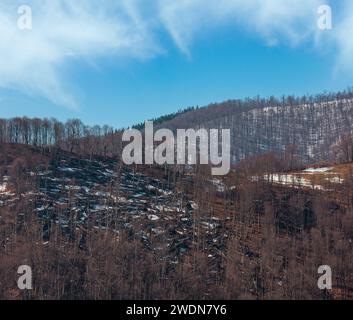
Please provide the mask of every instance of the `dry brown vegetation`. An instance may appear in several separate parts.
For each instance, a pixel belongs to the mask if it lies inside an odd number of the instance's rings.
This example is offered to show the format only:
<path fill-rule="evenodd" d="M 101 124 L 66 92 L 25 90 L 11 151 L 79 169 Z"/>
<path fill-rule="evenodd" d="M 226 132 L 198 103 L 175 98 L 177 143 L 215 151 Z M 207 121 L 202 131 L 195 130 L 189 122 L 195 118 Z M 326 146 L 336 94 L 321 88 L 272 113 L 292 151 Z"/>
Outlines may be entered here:
<path fill-rule="evenodd" d="M 223 193 L 209 182 L 211 178 L 208 168 L 197 168 L 191 176 L 167 168 L 139 167 L 134 169 L 165 179 L 200 205 L 194 213 L 194 218 L 208 216 L 220 221 L 215 231 L 193 226 L 195 236 L 190 247 L 177 264 L 172 264 L 148 248 L 133 234 L 123 231 L 118 235 L 109 229 L 97 230 L 92 226 L 85 229 L 76 228 L 69 239 L 56 224 L 52 228 L 50 241 L 43 242 L 43 222 L 33 210 L 33 205 L 25 198 L 19 200 L 14 207 L 0 207 L 0 299 L 248 299 L 353 299 L 353 243 L 353 202 L 351 184 L 343 184 L 340 192 L 328 192 L 274 185 L 264 180 L 256 181 L 249 179 L 254 173 L 250 168 L 256 168 L 256 174 L 260 174 L 259 166 L 252 166 L 249 161 L 247 167 L 236 170 L 225 180 Z M 7 155 L 2 167 L 9 174 L 16 177 L 18 186 L 28 185 L 27 169 L 33 170 L 33 164 L 40 162 L 44 165 L 55 159 L 55 153 L 12 146 L 5 146 Z M 19 291 L 16 286 L 18 265 L 33 265 L 34 289 L 30 291 Z M 317 288 L 318 266 L 328 263 L 332 268 L 334 289 L 328 293 Z M 272 172 L 279 163 L 275 156 L 265 157 L 268 162 L 262 172 Z M 84 247 L 79 244 L 83 233 L 86 240 Z M 210 231 L 216 241 L 209 245 Z M 213 253 L 210 258 L 210 246 Z"/>
<path fill-rule="evenodd" d="M 124 197 L 119 188 L 124 167 L 115 157 L 121 148 L 119 134 L 108 127 L 87 128 L 78 120 L 69 121 L 65 125 L 52 120 L 18 118 L 0 123 L 0 184 L 6 175 L 12 197 L 4 206 L 0 200 L 0 299 L 353 299 L 353 164 L 325 164 L 333 167 L 334 175 L 343 179 L 342 183 L 328 182 L 323 174 L 302 172 L 305 168 L 294 145 L 287 145 L 283 154 L 270 153 L 246 158 L 225 178 L 213 179 L 208 166 L 180 167 L 131 166 L 128 170 L 156 179 L 173 191 L 168 201 L 197 204 L 189 213 L 179 217 L 180 212 L 159 212 L 161 219 L 153 222 L 146 218 L 128 220 L 129 230 L 119 224 L 120 212 L 113 202 L 106 203 L 114 212 L 103 223 L 93 214 L 84 225 L 75 226 L 75 194 L 72 190 L 75 186 L 75 178 L 69 180 L 67 188 L 68 197 L 59 205 L 52 208 L 54 216 L 69 212 L 68 232 L 38 214 L 37 200 L 28 194 L 41 194 L 47 185 L 38 182 L 38 171 L 62 165 L 61 156 L 65 153 L 77 166 L 92 167 L 98 160 L 104 167 L 105 161 L 114 162 L 116 179 L 104 186 L 110 197 Z M 17 289 L 17 267 L 23 264 L 33 266 L 33 290 L 23 291 Z M 284 174 L 302 177 L 324 188 L 313 188 L 301 185 L 277 184 L 264 176 Z M 320 291 L 317 286 L 319 265 L 330 265 L 333 272 L 333 291 Z M 350 161 L 353 140 L 346 134 L 334 147 L 338 161 Z M 162 230 L 167 234 L 164 238 L 151 230 Z M 150 202 L 155 202 L 161 195 L 151 194 Z M 49 224 L 50 238 L 46 229 Z"/>

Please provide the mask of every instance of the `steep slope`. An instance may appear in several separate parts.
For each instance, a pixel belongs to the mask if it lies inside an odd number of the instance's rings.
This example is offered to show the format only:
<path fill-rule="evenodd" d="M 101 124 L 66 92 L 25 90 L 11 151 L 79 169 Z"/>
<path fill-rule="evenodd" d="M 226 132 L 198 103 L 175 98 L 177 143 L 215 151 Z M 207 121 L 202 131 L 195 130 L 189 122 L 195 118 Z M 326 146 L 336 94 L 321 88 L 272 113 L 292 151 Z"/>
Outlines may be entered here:
<path fill-rule="evenodd" d="M 237 162 L 251 155 L 256 155 L 272 151 L 283 154 L 287 146 L 292 145 L 296 154 L 306 163 L 312 163 L 324 160 L 332 160 L 335 156 L 332 148 L 344 134 L 352 132 L 353 116 L 353 99 L 351 94 L 339 95 L 333 96 L 326 96 L 313 99 L 304 98 L 298 99 L 287 99 L 281 102 L 272 99 L 266 100 L 230 101 L 220 104 L 216 104 L 189 112 L 157 126 L 164 127 L 174 130 L 178 128 L 229 128 L 231 132 L 232 149 L 231 149 L 233 162 Z"/>
<path fill-rule="evenodd" d="M 22 167 L 22 173 L 19 178 L 11 168 L 3 170 L 6 175 L 2 176 L 0 164 L 0 222 L 2 213 L 10 211 L 12 215 L 19 215 L 21 220 L 25 215 L 24 211 L 36 213 L 43 225 L 42 238 L 44 246 L 54 239 L 52 230 L 56 224 L 68 239 L 78 241 L 79 246 L 85 249 L 87 234 L 90 230 L 103 231 L 111 230 L 117 237 L 124 232 L 141 241 L 147 249 L 155 252 L 157 256 L 166 261 L 171 265 L 176 265 L 183 255 L 189 252 L 194 245 L 193 240 L 202 234 L 210 245 L 204 246 L 208 253 L 214 260 L 221 255 L 213 244 L 216 242 L 223 246 L 226 239 L 219 227 L 222 220 L 205 214 L 198 216 L 194 215 L 198 206 L 184 194 L 163 178 L 159 179 L 150 175 L 148 169 L 144 167 L 138 172 L 127 167 L 118 167 L 116 160 L 97 157 L 91 159 L 59 150 L 45 165 L 38 162 L 38 167 Z M 13 155 L 17 146 L 19 156 L 25 152 L 37 160 L 40 156 L 40 149 L 17 145 L 12 145 Z M 194 234 L 195 228 L 199 228 L 199 235 Z"/>

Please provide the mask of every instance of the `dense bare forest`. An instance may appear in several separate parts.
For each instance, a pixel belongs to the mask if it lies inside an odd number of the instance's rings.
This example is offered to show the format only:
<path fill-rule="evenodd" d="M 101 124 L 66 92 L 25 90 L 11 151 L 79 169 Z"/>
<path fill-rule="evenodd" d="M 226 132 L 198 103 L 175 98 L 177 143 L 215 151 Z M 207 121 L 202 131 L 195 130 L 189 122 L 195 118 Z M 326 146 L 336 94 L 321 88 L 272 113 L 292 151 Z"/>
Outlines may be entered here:
<path fill-rule="evenodd" d="M 221 178 L 212 177 L 208 166 L 181 167 L 125 166 L 118 157 L 121 150 L 120 132 L 107 127 L 87 127 L 76 119 L 63 124 L 55 120 L 18 118 L 0 121 L 0 299 L 318 299 L 353 299 L 353 185 L 352 92 L 341 94 L 299 99 L 235 101 L 181 113 L 161 124 L 174 129 L 181 127 L 230 127 L 233 133 L 234 167 L 230 174 Z M 34 283 L 33 290 L 19 290 L 16 285 L 18 265 L 32 266 Z M 333 290 L 320 290 L 317 285 L 320 265 L 329 265 L 333 272 Z"/>
<path fill-rule="evenodd" d="M 315 96 L 305 96 L 298 98 L 292 96 L 284 97 L 280 100 L 273 97 L 266 99 L 259 98 L 243 100 L 232 100 L 219 104 L 214 104 L 179 115 L 172 119 L 161 124 L 160 127 L 168 127 L 172 129 L 193 127 L 218 128 L 231 128 L 232 153 L 232 162 L 237 162 L 251 155 L 262 154 L 271 151 L 283 154 L 288 146 L 295 147 L 295 152 L 304 163 L 317 162 L 323 160 L 336 160 L 337 154 L 332 150 L 344 134 L 352 133 L 353 105 L 353 93 L 351 89 L 337 94 L 323 94 Z"/>
<path fill-rule="evenodd" d="M 169 115 L 154 119 L 155 128 L 169 128 L 173 130 L 180 128 L 231 128 L 232 156 L 232 161 L 236 163 L 250 156 L 272 152 L 279 154 L 292 153 L 299 157 L 303 163 L 312 163 L 324 160 L 329 161 L 345 160 L 346 155 L 339 154 L 335 148 L 344 136 L 348 136 L 352 133 L 353 113 L 353 93 L 352 89 L 335 94 L 323 94 L 315 96 L 304 96 L 299 98 L 291 96 L 284 97 L 280 100 L 273 97 L 267 99 L 257 98 L 242 100 L 232 100 L 217 104 L 212 104 L 203 108 L 191 107 Z M 119 156 L 121 152 L 121 135 L 122 129 L 117 130 L 107 126 L 97 126 L 91 127 L 84 125 L 78 118 L 62 123 L 54 119 L 39 119 L 15 118 L 10 120 L 0 119 L 0 142 L 17 143 L 38 146 L 50 146 L 54 145 L 69 151 L 88 155 Z M 133 127 L 143 130 L 143 123 Z"/>

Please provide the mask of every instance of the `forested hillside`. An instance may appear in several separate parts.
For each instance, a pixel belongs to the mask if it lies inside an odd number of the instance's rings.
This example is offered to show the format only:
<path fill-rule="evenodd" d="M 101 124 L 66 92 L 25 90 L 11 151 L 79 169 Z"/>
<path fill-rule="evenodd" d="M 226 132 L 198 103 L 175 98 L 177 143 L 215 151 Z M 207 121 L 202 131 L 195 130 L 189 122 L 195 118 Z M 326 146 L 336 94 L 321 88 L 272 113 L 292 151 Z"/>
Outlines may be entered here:
<path fill-rule="evenodd" d="M 352 263 L 353 229 L 353 139 L 352 135 L 353 93 L 314 97 L 235 101 L 194 109 L 167 117 L 168 121 L 157 121 L 155 128 L 230 128 L 233 136 L 233 168 L 227 176 L 216 178 L 210 174 L 210 166 L 170 166 L 124 165 L 121 160 L 121 131 L 105 126 L 87 127 L 79 120 L 68 120 L 65 124 L 53 119 L 14 118 L 0 121 L 0 299 L 276 299 L 353 299 Z M 22 291 L 15 288 L 18 265 L 32 265 L 35 280 L 33 292 Z M 327 264 L 333 269 L 333 289 L 329 291 L 317 288 L 318 268 Z M 314 166 L 305 168 L 305 162 L 314 162 Z"/>
<path fill-rule="evenodd" d="M 201 108 L 189 108 L 182 111 L 155 119 L 155 128 L 169 128 L 173 130 L 187 128 L 222 128 L 231 130 L 231 144 L 232 162 L 236 163 L 252 155 L 258 155 L 274 151 L 279 157 L 295 159 L 299 163 L 315 163 L 319 161 L 351 161 L 352 153 L 353 141 L 351 135 L 353 128 L 353 90 L 334 94 L 327 94 L 297 98 L 293 97 L 284 97 L 280 100 L 275 98 L 263 99 L 230 100 L 219 104 L 214 104 Z M 87 126 L 77 119 L 68 120 L 65 124 L 53 119 L 39 119 L 15 118 L 10 120 L 0 119 L 0 142 L 11 143 L 18 143 L 36 146 L 57 146 L 68 151 L 89 155 L 119 156 L 122 150 L 121 137 L 122 129 L 118 130 L 107 126 Z M 345 150 L 341 149 L 343 139 L 346 143 Z M 134 127 L 143 130 L 143 124 Z"/>
<path fill-rule="evenodd" d="M 214 104 L 185 113 L 159 125 L 158 127 L 167 127 L 172 129 L 193 127 L 218 128 L 231 128 L 232 158 L 234 164 L 251 155 L 257 155 L 272 151 L 284 156 L 298 157 L 299 161 L 306 163 L 328 160 L 338 160 L 339 155 L 335 147 L 343 137 L 351 134 L 353 127 L 353 91 L 348 91 L 343 93 L 318 95 L 319 96 L 298 98 L 292 97 L 285 97 L 281 100 L 273 98 L 265 99 L 232 100 L 219 104 Z"/>

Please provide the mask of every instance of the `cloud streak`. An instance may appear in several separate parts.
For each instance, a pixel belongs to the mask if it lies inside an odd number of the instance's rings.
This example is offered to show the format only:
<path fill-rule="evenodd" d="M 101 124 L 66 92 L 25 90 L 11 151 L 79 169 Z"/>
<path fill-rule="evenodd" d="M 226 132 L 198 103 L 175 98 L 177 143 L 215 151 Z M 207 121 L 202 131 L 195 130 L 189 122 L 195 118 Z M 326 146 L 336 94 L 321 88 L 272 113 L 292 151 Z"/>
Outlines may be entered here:
<path fill-rule="evenodd" d="M 342 14 L 338 18 L 336 23 L 333 29 L 332 40 L 336 44 L 338 60 L 337 66 L 337 70 L 346 73 L 353 73 L 353 39 L 352 35 L 353 29 L 353 3 L 349 0 L 345 0 L 343 6 Z"/>
<path fill-rule="evenodd" d="M 0 86 L 4 88 L 14 88 L 32 94 L 43 96 L 57 104 L 73 108 L 78 107 L 75 98 L 67 87 L 66 83 L 69 78 L 65 71 L 66 64 L 75 62 L 75 59 L 88 59 L 125 54 L 137 58 L 141 58 L 159 53 L 159 49 L 147 32 L 148 28 L 139 23 L 137 14 L 133 19 L 133 11 L 128 11 L 123 2 L 105 0 L 98 2 L 79 0 L 72 1 L 66 0 L 32 0 L 31 5 L 33 16 L 33 30 L 18 30 L 17 25 L 17 8 L 22 3 L 14 1 L 1 2 L 0 7 Z"/>
<path fill-rule="evenodd" d="M 281 42 L 282 40 L 291 44 L 297 44 L 306 39 L 315 32 L 316 24 L 316 12 L 320 2 L 317 0 L 284 0 L 280 1 L 268 0 L 250 0 L 246 1 L 240 0 L 181 0 L 177 1 L 171 0 L 159 0 L 161 19 L 165 26 L 172 36 L 176 44 L 185 54 L 190 55 L 189 47 L 192 42 L 194 37 L 200 32 L 216 28 L 221 24 L 227 24 L 236 26 L 242 30 L 259 36 L 266 40 L 267 44 L 273 44 Z"/>
<path fill-rule="evenodd" d="M 222 25 L 232 26 L 252 36 L 259 37 L 268 45 L 275 45 L 281 43 L 288 45 L 297 45 L 305 41 L 314 40 L 317 36 L 317 7 L 322 4 L 320 0 L 216 0 L 103 0 L 99 1 L 79 0 L 31 0 L 33 16 L 33 29 L 29 31 L 22 31 L 17 28 L 17 9 L 21 1 L 3 0 L 0 4 L 0 88 L 13 88 L 31 95 L 36 95 L 44 97 L 58 105 L 74 108 L 78 105 L 75 96 L 70 89 L 70 74 L 65 67 L 77 61 L 99 59 L 110 56 L 117 57 L 124 55 L 136 59 L 148 59 L 162 54 L 168 49 L 161 46 L 160 35 L 167 32 L 181 52 L 188 57 L 192 56 L 192 45 L 199 35 L 216 30 Z M 353 68 L 353 41 L 350 34 L 353 29 L 353 4 L 346 0 L 342 6 L 342 18 L 331 33 L 330 44 L 336 47 L 340 67 Z"/>

